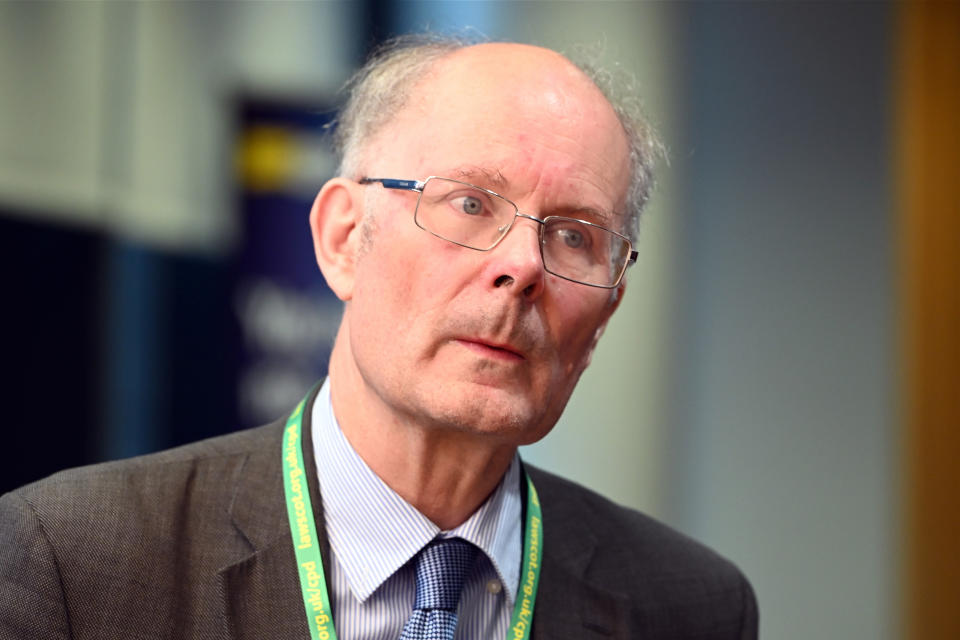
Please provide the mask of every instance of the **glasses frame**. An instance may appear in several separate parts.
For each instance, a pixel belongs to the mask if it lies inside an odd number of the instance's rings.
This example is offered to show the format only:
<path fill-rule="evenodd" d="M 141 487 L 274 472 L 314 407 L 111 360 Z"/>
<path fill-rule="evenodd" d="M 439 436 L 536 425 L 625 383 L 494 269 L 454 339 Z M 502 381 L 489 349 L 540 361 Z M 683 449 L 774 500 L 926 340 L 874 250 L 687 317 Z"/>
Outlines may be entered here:
<path fill-rule="evenodd" d="M 387 189 L 414 191 L 419 194 L 414 213 L 414 222 L 418 227 L 443 240 L 462 247 L 478 251 L 489 251 L 496 248 L 512 229 L 517 218 L 525 218 L 539 223 L 539 244 L 542 263 L 545 271 L 565 280 L 586 286 L 607 289 L 613 289 L 619 286 L 627 268 L 636 262 L 638 251 L 633 249 L 631 241 L 625 235 L 589 221 L 563 216 L 548 216 L 541 218 L 521 212 L 516 204 L 504 196 L 491 190 L 466 182 L 441 176 L 430 176 L 423 180 L 411 180 L 384 178 L 362 177 L 357 182 L 361 184 L 369 184 L 378 183 Z M 453 182 L 479 190 L 502 200 L 514 208 L 514 217 L 502 234 L 491 246 L 484 249 L 464 244 L 440 235 L 421 225 L 416 215 L 425 186 L 432 178 Z M 628 249 L 627 257 L 612 285 L 602 285 L 585 282 L 557 273 L 547 268 L 543 253 L 544 241 L 543 230 L 549 220 L 569 220 L 597 228 L 621 238 L 626 242 Z"/>

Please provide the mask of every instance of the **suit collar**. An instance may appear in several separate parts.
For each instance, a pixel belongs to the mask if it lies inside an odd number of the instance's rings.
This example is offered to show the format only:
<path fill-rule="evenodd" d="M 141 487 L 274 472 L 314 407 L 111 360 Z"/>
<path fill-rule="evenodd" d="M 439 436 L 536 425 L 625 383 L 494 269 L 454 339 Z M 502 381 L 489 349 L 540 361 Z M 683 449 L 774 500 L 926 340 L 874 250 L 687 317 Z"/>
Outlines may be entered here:
<path fill-rule="evenodd" d="M 286 513 L 280 455 L 284 423 L 279 421 L 270 425 L 258 448 L 250 452 L 244 462 L 230 507 L 230 513 L 233 524 L 253 552 L 269 547 L 284 534 L 289 535 L 289 528 L 285 524 Z"/>
<path fill-rule="evenodd" d="M 611 637 L 628 637 L 629 603 L 626 597 L 606 590 L 589 579 L 590 567 L 601 542 L 591 526 L 586 506 L 571 500 L 569 495 L 555 489 L 558 480 L 535 467 L 527 466 L 527 470 L 537 489 L 543 509 L 544 542 L 543 563 L 534 614 L 534 640 L 574 639 L 578 640 Z"/>
<path fill-rule="evenodd" d="M 251 450 L 243 464 L 229 509 L 234 528 L 242 540 L 232 561 L 222 568 L 219 574 L 224 599 L 225 617 L 229 637 L 240 639 L 274 637 L 309 637 L 287 515 L 281 464 L 282 441 L 286 417 L 263 430 L 263 435 Z M 320 385 L 309 394 L 304 404 L 302 429 L 304 464 L 324 566 L 329 567 L 329 551 L 323 520 L 322 506 L 311 439 L 310 409 Z"/>

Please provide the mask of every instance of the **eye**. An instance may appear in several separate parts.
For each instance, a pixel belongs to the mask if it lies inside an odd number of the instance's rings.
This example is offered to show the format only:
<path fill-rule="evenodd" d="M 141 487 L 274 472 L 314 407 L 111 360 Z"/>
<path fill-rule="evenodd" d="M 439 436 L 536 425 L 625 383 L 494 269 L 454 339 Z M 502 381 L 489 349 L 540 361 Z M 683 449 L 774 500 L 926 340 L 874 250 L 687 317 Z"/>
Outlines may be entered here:
<path fill-rule="evenodd" d="M 574 228 L 566 228 L 558 230 L 557 234 L 563 241 L 566 246 L 573 249 L 578 249 L 583 248 L 586 244 L 586 238 L 583 232 Z"/>
<path fill-rule="evenodd" d="M 480 198 L 472 196 L 462 196 L 452 199 L 451 204 L 455 209 L 468 215 L 474 216 L 482 214 L 484 211 L 484 203 Z"/>

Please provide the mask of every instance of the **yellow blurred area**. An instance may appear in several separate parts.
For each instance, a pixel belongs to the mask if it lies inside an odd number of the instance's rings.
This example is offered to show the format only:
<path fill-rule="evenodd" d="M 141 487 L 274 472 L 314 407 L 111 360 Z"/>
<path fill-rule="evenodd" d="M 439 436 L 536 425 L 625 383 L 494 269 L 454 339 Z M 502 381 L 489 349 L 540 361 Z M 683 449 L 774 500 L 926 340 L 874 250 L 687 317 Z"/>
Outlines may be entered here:
<path fill-rule="evenodd" d="M 266 192 L 280 190 L 292 180 L 302 155 L 302 149 L 290 130 L 279 126 L 267 125 L 258 125 L 252 127 L 241 135 L 236 148 L 235 165 L 239 183 L 246 189 L 253 192 Z"/>

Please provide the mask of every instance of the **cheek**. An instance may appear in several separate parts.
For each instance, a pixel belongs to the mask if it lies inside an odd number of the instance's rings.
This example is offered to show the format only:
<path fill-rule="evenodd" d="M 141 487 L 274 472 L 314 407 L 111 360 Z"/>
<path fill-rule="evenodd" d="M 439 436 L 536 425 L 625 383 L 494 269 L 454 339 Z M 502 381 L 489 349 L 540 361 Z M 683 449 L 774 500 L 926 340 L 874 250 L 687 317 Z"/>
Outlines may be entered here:
<path fill-rule="evenodd" d="M 435 323 L 435 314 L 443 311 L 450 298 L 450 290 L 455 289 L 462 270 L 458 269 L 458 256 L 462 259 L 462 249 L 444 241 L 436 239 L 419 229 L 414 229 L 411 235 L 403 232 L 392 234 L 381 232 L 373 241 L 371 250 L 360 259 L 357 266 L 357 278 L 354 297 L 358 310 L 362 308 L 367 317 L 383 317 L 385 324 L 390 326 L 393 339 L 424 325 Z"/>
<path fill-rule="evenodd" d="M 563 365 L 568 372 L 582 363 L 593 345 L 597 330 L 606 315 L 606 301 L 608 297 L 605 293 L 596 297 L 593 291 L 575 291 L 566 293 L 554 299 L 554 313 L 547 315 L 551 320 L 551 332 Z"/>
<path fill-rule="evenodd" d="M 351 306 L 354 314 L 358 319 L 362 319 L 365 329 L 372 333 L 369 337 L 374 339 L 380 348 L 388 340 L 386 326 L 392 324 L 401 331 L 409 318 L 404 309 L 405 298 L 397 292 L 404 290 L 409 279 L 408 273 L 414 266 L 403 262 L 390 249 L 389 242 L 384 234 L 380 233 L 372 239 L 367 251 L 359 257 L 356 267 L 356 278 Z"/>

